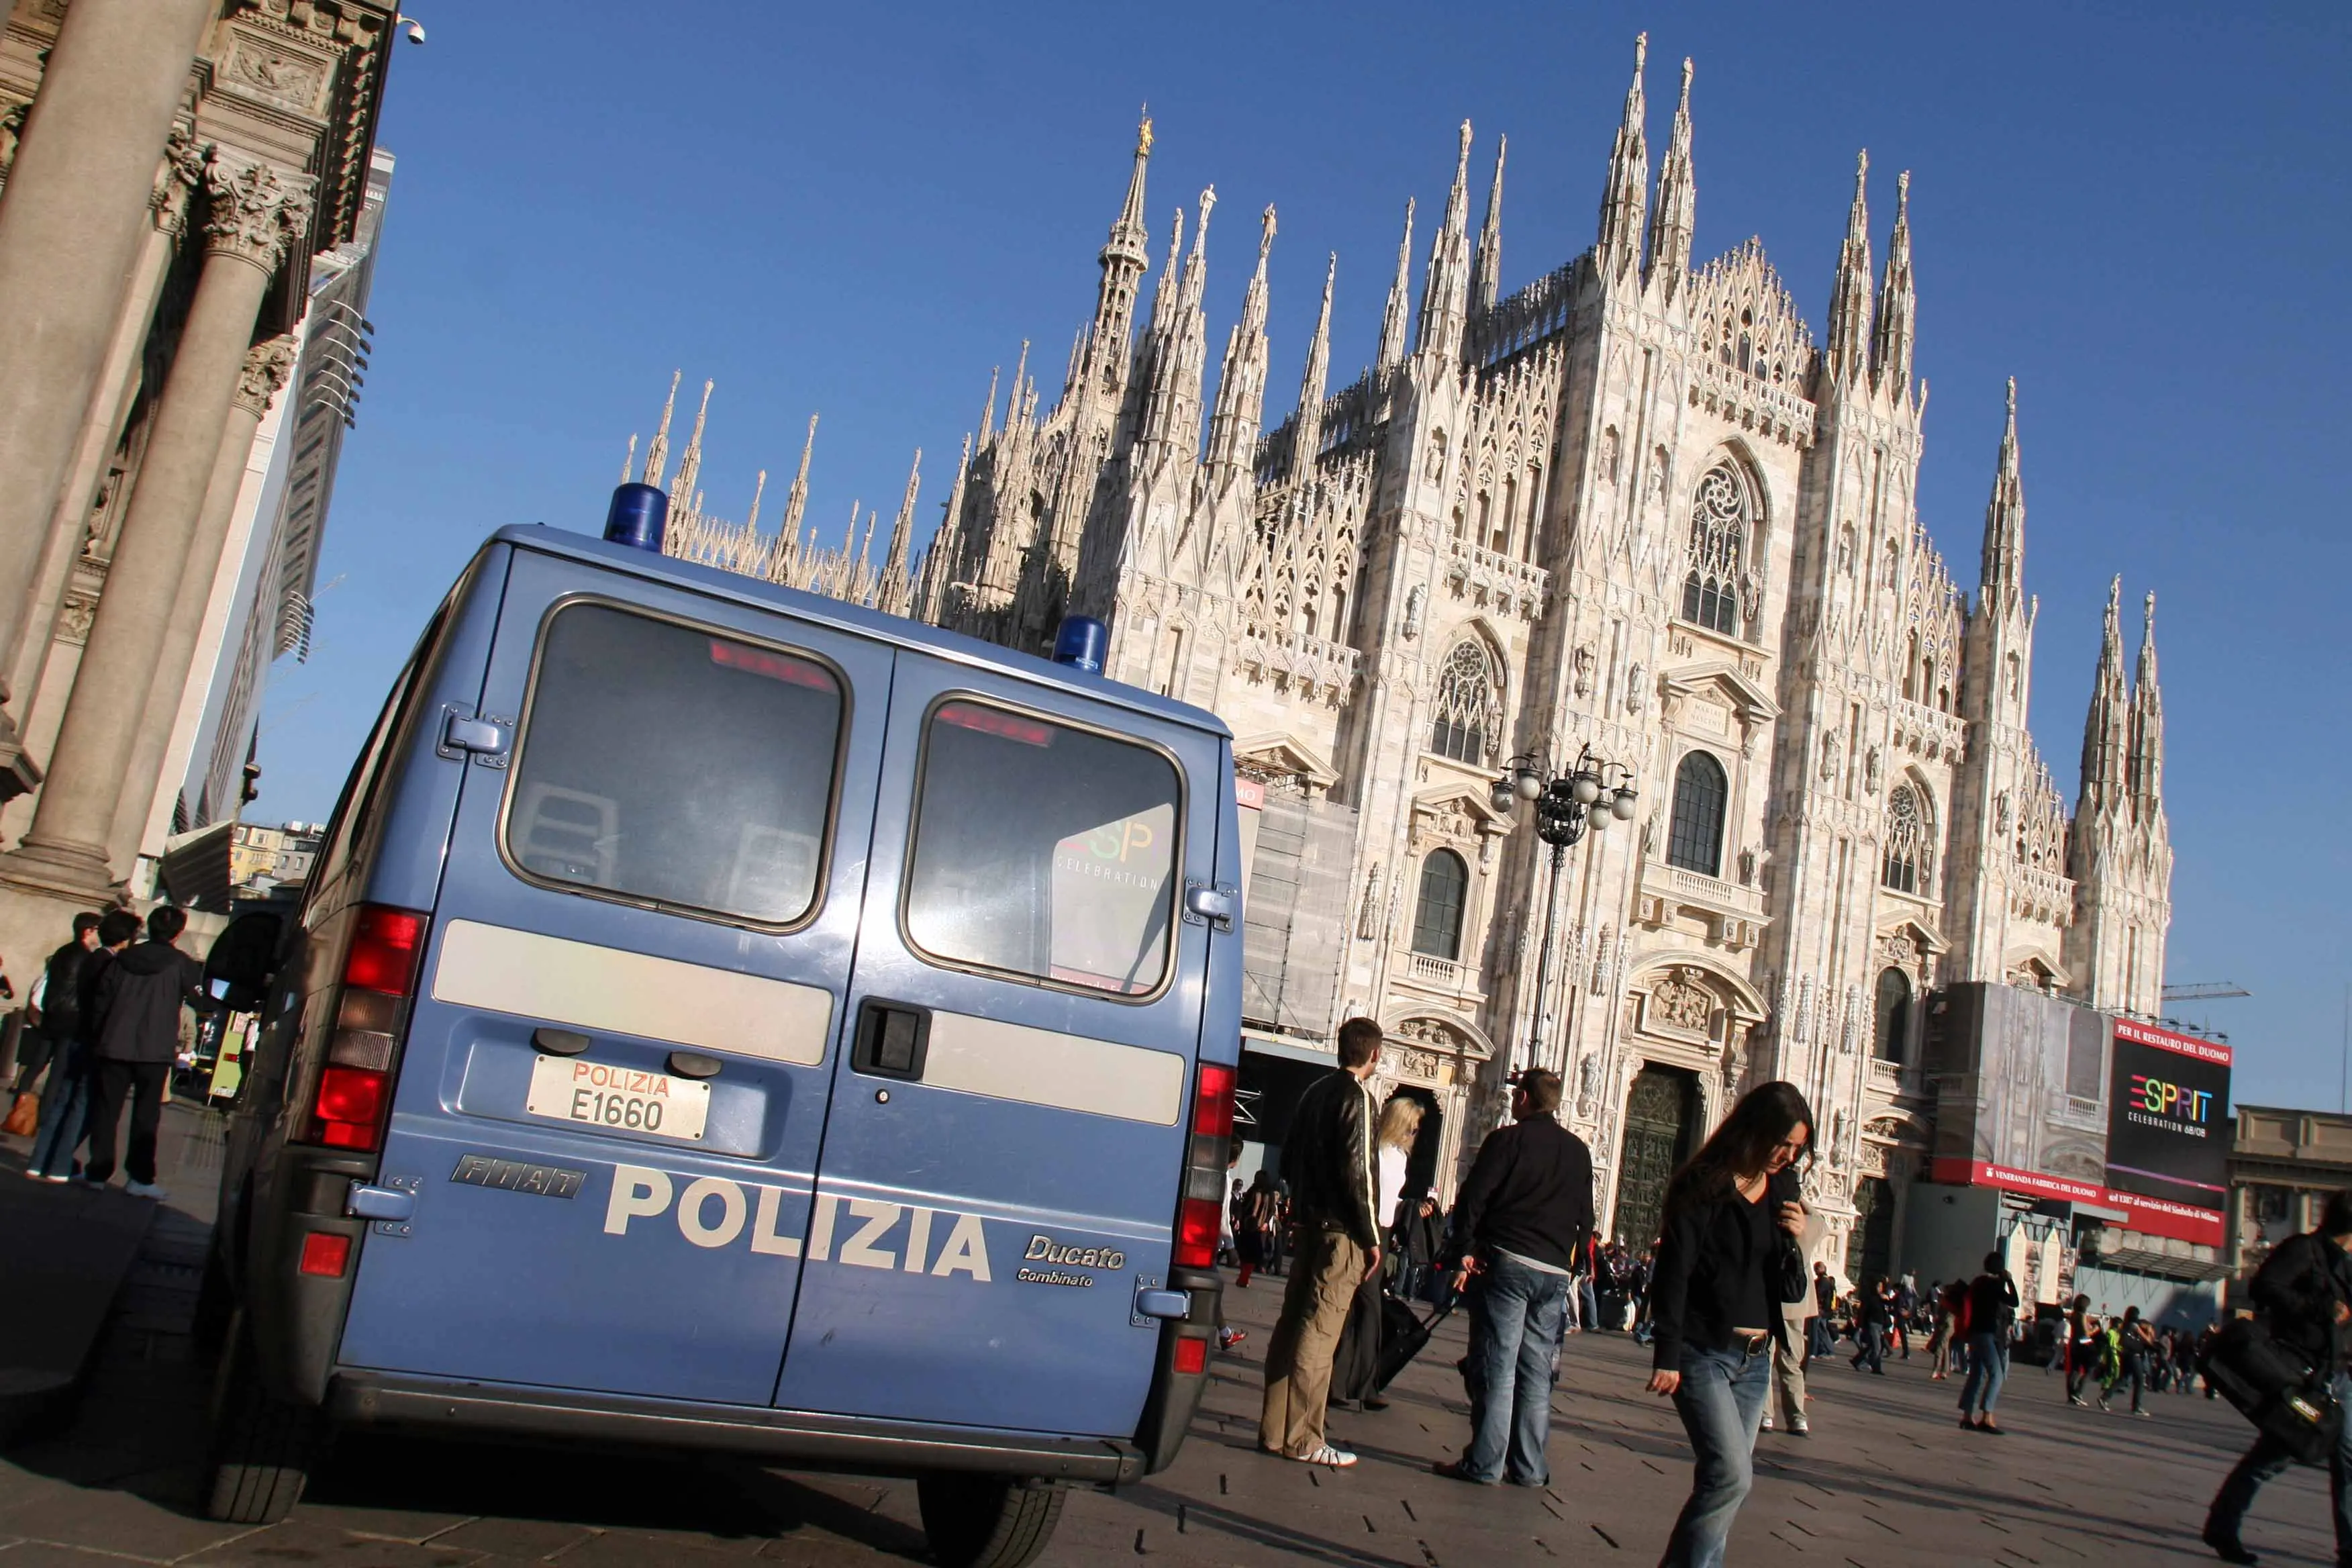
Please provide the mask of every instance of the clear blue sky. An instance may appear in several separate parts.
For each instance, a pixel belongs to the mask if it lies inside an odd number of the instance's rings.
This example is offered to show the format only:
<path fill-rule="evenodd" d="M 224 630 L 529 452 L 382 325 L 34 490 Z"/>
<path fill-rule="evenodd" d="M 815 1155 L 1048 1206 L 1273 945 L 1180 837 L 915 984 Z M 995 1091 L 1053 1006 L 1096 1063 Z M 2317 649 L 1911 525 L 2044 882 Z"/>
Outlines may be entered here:
<path fill-rule="evenodd" d="M 2030 586 L 2042 599 L 2033 721 L 2070 800 L 2107 578 L 2158 592 L 2176 870 L 2170 978 L 2241 980 L 2257 994 L 2192 1014 L 2232 1034 L 2243 1100 L 2334 1106 L 2338 1092 L 2352 904 L 2346 584 L 2352 577 L 2342 458 L 2352 322 L 2340 274 L 2352 249 L 2352 11 L 2341 5 L 1816 6 L 839 6 L 413 0 L 431 42 L 397 49 L 380 138 L 399 158 L 375 285 L 373 362 L 328 526 L 313 659 L 275 668 L 265 710 L 261 820 L 321 817 L 414 633 L 479 539 L 509 521 L 594 530 L 631 432 L 649 435 L 672 368 L 717 382 L 703 479 L 715 510 L 740 517 L 764 466 L 772 522 L 810 412 L 822 411 L 809 516 L 837 531 L 855 497 L 891 512 L 914 447 L 925 448 L 924 523 L 936 521 L 960 439 L 1025 336 L 1049 397 L 1092 298 L 1096 255 L 1122 191 L 1139 104 L 1158 122 L 1149 207 L 1156 258 L 1172 210 L 1214 181 L 1222 206 L 1210 240 L 1213 345 L 1237 312 L 1258 207 L 1276 203 L 1269 418 L 1287 411 L 1328 251 L 1339 252 L 1334 383 L 1370 357 L 1405 196 L 1421 199 L 1420 267 L 1467 116 L 1481 204 L 1496 132 L 1509 136 L 1503 288 L 1511 290 L 1588 246 L 1637 30 L 1651 33 L 1651 135 L 1663 142 L 1681 58 L 1694 56 L 1698 256 L 1759 235 L 1819 332 L 1859 146 L 1872 152 L 1874 248 L 1882 260 L 1897 170 L 1912 170 L 1922 372 L 1933 384 L 1921 511 L 1962 581 L 1972 584 L 2007 374 L 2020 380 Z"/>

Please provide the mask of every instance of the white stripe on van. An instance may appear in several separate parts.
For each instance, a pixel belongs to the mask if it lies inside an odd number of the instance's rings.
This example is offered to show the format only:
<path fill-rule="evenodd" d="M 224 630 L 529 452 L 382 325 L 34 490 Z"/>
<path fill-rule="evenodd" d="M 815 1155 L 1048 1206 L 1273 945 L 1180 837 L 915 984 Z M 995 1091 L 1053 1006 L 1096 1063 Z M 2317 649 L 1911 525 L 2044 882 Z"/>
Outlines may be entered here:
<path fill-rule="evenodd" d="M 923 1083 L 975 1094 L 1168 1126 L 1181 1118 L 1187 1061 L 1179 1054 L 1124 1045 L 940 1010 L 931 1015 Z"/>
<path fill-rule="evenodd" d="M 593 1031 L 624 1034 L 785 1063 L 814 1065 L 824 1059 L 833 997 L 823 988 L 467 921 L 449 924 L 431 985 L 435 1000 L 527 1016 Z"/>

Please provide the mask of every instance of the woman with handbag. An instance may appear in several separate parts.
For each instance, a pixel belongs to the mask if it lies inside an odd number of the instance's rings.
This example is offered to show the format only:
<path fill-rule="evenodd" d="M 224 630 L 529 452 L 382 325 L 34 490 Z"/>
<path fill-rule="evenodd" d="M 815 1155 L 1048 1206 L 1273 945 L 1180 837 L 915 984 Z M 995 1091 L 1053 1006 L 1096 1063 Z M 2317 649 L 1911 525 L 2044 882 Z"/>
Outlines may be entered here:
<path fill-rule="evenodd" d="M 2352 1377 L 2347 1374 L 2347 1351 L 2352 1347 L 2352 1188 L 2329 1194 L 2315 1230 L 2290 1237 L 2276 1247 L 2251 1282 L 2250 1293 L 2269 1336 L 2326 1379 L 2338 1411 L 2334 1441 L 2327 1453 L 2337 1562 L 2352 1563 L 2352 1435 L 2341 1421 L 2341 1407 L 2352 1402 Z M 2285 1441 L 2264 1431 L 2229 1474 L 2211 1503 L 2200 1539 L 2226 1563 L 2252 1565 L 2257 1559 L 2240 1539 L 2243 1517 L 2262 1487 L 2291 1467 L 2296 1457 Z"/>
<path fill-rule="evenodd" d="M 1795 1085 L 1771 1081 L 1748 1092 L 1668 1184 L 1651 1304 L 1654 1336 L 1650 1393 L 1671 1396 L 1694 1448 L 1694 1488 L 1673 1529 L 1661 1568 L 1714 1568 L 1722 1563 L 1732 1521 L 1753 1484 L 1753 1452 L 1769 1388 L 1771 1348 L 1789 1332 L 1782 1304 L 1802 1300 L 1809 1285 L 1798 1241 L 1807 1216 L 1796 1164 L 1811 1154 L 1813 1112 Z"/>

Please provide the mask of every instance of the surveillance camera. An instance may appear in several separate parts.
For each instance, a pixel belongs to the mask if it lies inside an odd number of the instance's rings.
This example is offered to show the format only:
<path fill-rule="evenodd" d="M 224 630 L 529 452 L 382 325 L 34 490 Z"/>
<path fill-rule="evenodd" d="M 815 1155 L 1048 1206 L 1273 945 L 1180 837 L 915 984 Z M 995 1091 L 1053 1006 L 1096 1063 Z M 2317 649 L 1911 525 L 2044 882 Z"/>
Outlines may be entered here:
<path fill-rule="evenodd" d="M 413 20 L 404 20 L 405 36 L 412 44 L 421 46 L 426 42 L 425 30 L 420 23 Z"/>

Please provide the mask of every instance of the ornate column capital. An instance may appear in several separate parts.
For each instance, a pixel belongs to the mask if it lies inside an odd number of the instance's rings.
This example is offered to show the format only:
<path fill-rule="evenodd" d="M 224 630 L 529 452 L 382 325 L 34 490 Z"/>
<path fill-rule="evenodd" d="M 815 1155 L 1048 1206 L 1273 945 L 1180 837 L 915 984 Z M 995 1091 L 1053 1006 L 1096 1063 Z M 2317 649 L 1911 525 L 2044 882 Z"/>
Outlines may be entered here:
<path fill-rule="evenodd" d="M 204 180 L 213 149 L 210 143 L 198 142 L 190 127 L 176 124 L 171 132 L 151 195 L 151 213 L 156 227 L 175 237 L 184 235 L 193 190 Z"/>
<path fill-rule="evenodd" d="M 307 225 L 311 206 L 313 181 L 306 175 L 282 174 L 265 162 L 233 160 L 215 148 L 210 154 L 204 172 L 210 203 L 205 223 L 207 253 L 236 257 L 272 274 Z"/>
<path fill-rule="evenodd" d="M 258 419 L 266 414 L 270 401 L 287 383 L 295 365 L 299 351 L 295 334 L 288 333 L 257 342 L 248 349 L 240 373 L 235 403 Z"/>

